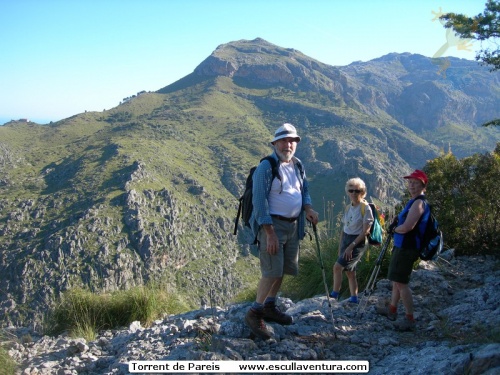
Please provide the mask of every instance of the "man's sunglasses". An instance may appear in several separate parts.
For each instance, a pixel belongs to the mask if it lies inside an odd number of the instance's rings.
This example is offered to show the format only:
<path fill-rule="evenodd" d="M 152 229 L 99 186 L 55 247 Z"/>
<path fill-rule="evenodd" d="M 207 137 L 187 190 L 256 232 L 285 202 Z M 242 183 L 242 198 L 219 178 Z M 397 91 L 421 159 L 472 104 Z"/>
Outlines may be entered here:
<path fill-rule="evenodd" d="M 355 189 L 351 189 L 347 191 L 350 193 L 354 193 L 358 194 L 362 192 L 361 190 Z"/>

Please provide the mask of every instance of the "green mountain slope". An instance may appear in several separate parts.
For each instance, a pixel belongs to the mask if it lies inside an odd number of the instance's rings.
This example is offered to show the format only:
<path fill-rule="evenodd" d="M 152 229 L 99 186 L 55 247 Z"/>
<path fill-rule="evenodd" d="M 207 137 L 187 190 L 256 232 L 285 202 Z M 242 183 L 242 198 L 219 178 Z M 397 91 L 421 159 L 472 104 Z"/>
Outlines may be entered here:
<path fill-rule="evenodd" d="M 337 211 L 343 206 L 343 186 L 348 177 L 359 176 L 367 182 L 369 195 L 381 204 L 393 205 L 403 191 L 402 176 L 450 147 L 460 156 L 491 149 L 500 139 L 500 131 L 478 127 L 483 120 L 500 116 L 499 75 L 492 75 L 472 61 L 453 59 L 446 78 L 436 73 L 439 67 L 423 56 L 395 53 L 367 63 L 355 63 L 343 68 L 329 66 L 300 53 L 258 39 L 221 45 L 189 75 L 157 92 L 141 93 L 109 111 L 83 113 L 50 125 L 12 122 L 0 127 L 0 289 L 0 316 L 5 324 L 20 324 L 41 315 L 62 291 L 82 284 L 96 291 L 107 291 L 161 280 L 195 307 L 213 290 L 220 304 L 227 302 L 248 286 L 254 286 L 259 273 L 256 259 L 249 255 L 250 232 L 240 229 L 237 239 L 232 233 L 237 204 L 249 168 L 270 151 L 269 142 L 275 129 L 285 121 L 295 124 L 303 140 L 296 155 L 304 161 L 317 211 L 325 212 L 325 205 L 334 202 Z"/>

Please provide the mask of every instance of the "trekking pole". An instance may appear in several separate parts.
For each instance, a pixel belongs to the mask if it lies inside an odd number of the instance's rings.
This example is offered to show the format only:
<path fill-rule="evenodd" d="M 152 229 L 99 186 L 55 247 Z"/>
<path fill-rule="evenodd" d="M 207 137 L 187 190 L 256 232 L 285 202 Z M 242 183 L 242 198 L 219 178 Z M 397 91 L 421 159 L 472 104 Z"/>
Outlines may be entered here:
<path fill-rule="evenodd" d="M 374 290 L 383 259 L 391 241 L 392 235 L 388 233 L 385 241 L 380 252 L 378 257 L 374 268 L 366 286 L 364 291 L 360 302 L 357 309 L 356 316 L 357 316 L 363 313 L 367 305 L 369 298 Z"/>
<path fill-rule="evenodd" d="M 332 324 L 335 329 L 335 323 L 332 306 L 331 303 L 325 274 L 325 270 L 321 254 L 319 241 L 318 236 L 317 229 L 315 224 L 312 224 L 315 237 L 316 245 L 317 249 L 317 253 L 320 265 L 322 272 L 323 281 L 327 298 L 328 303 L 330 311 L 332 323 Z"/>

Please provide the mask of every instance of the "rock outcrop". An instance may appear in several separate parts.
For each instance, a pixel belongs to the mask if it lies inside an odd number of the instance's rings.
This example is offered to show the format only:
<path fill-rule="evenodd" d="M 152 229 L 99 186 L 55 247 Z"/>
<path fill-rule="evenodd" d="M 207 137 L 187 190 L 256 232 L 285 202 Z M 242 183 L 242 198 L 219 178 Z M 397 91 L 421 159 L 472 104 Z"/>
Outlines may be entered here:
<path fill-rule="evenodd" d="M 500 324 L 500 272 L 497 259 L 486 257 L 459 258 L 451 259 L 449 251 L 439 263 L 421 262 L 419 268 L 413 272 L 411 285 L 414 293 L 417 324 L 417 332 L 397 332 L 389 320 L 376 314 L 374 306 L 390 296 L 390 282 L 384 279 L 380 280 L 371 296 L 364 296 L 368 305 L 353 305 L 345 301 L 331 303 L 331 311 L 325 296 L 318 296 L 295 303 L 285 297 L 280 300 L 281 307 L 294 317 L 294 324 L 287 326 L 268 324 L 274 335 L 273 339 L 266 341 L 249 339 L 250 332 L 243 322 L 244 315 L 249 307 L 248 303 L 228 306 L 221 308 L 214 306 L 175 316 L 167 316 L 146 328 L 135 322 L 125 329 L 101 331 L 96 341 L 88 342 L 80 338 L 40 336 L 26 329 L 11 329 L 11 333 L 19 335 L 19 341 L 10 348 L 9 353 L 20 365 L 20 374 L 127 374 L 129 360 L 202 360 L 209 361 L 250 360 L 273 361 L 308 360 L 369 360 L 371 374 L 408 374 L 421 373 L 444 374 L 492 374 L 500 372 L 500 345 L 498 341 L 498 328 Z M 31 341 L 25 339 L 29 333 Z M 398 319 L 403 318 L 401 310 Z"/>

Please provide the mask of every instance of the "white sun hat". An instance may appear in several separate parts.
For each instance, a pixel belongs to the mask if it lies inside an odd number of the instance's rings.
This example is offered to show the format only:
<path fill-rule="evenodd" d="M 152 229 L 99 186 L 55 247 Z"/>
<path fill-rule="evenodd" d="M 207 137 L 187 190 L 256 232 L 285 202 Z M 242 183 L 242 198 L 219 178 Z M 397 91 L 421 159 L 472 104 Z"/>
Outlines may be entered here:
<path fill-rule="evenodd" d="M 285 123 L 277 129 L 274 135 L 274 139 L 270 142 L 273 144 L 278 140 L 280 139 L 289 137 L 290 138 L 295 138 L 298 143 L 301 139 L 299 135 L 297 134 L 296 129 L 292 124 L 286 123 Z"/>

